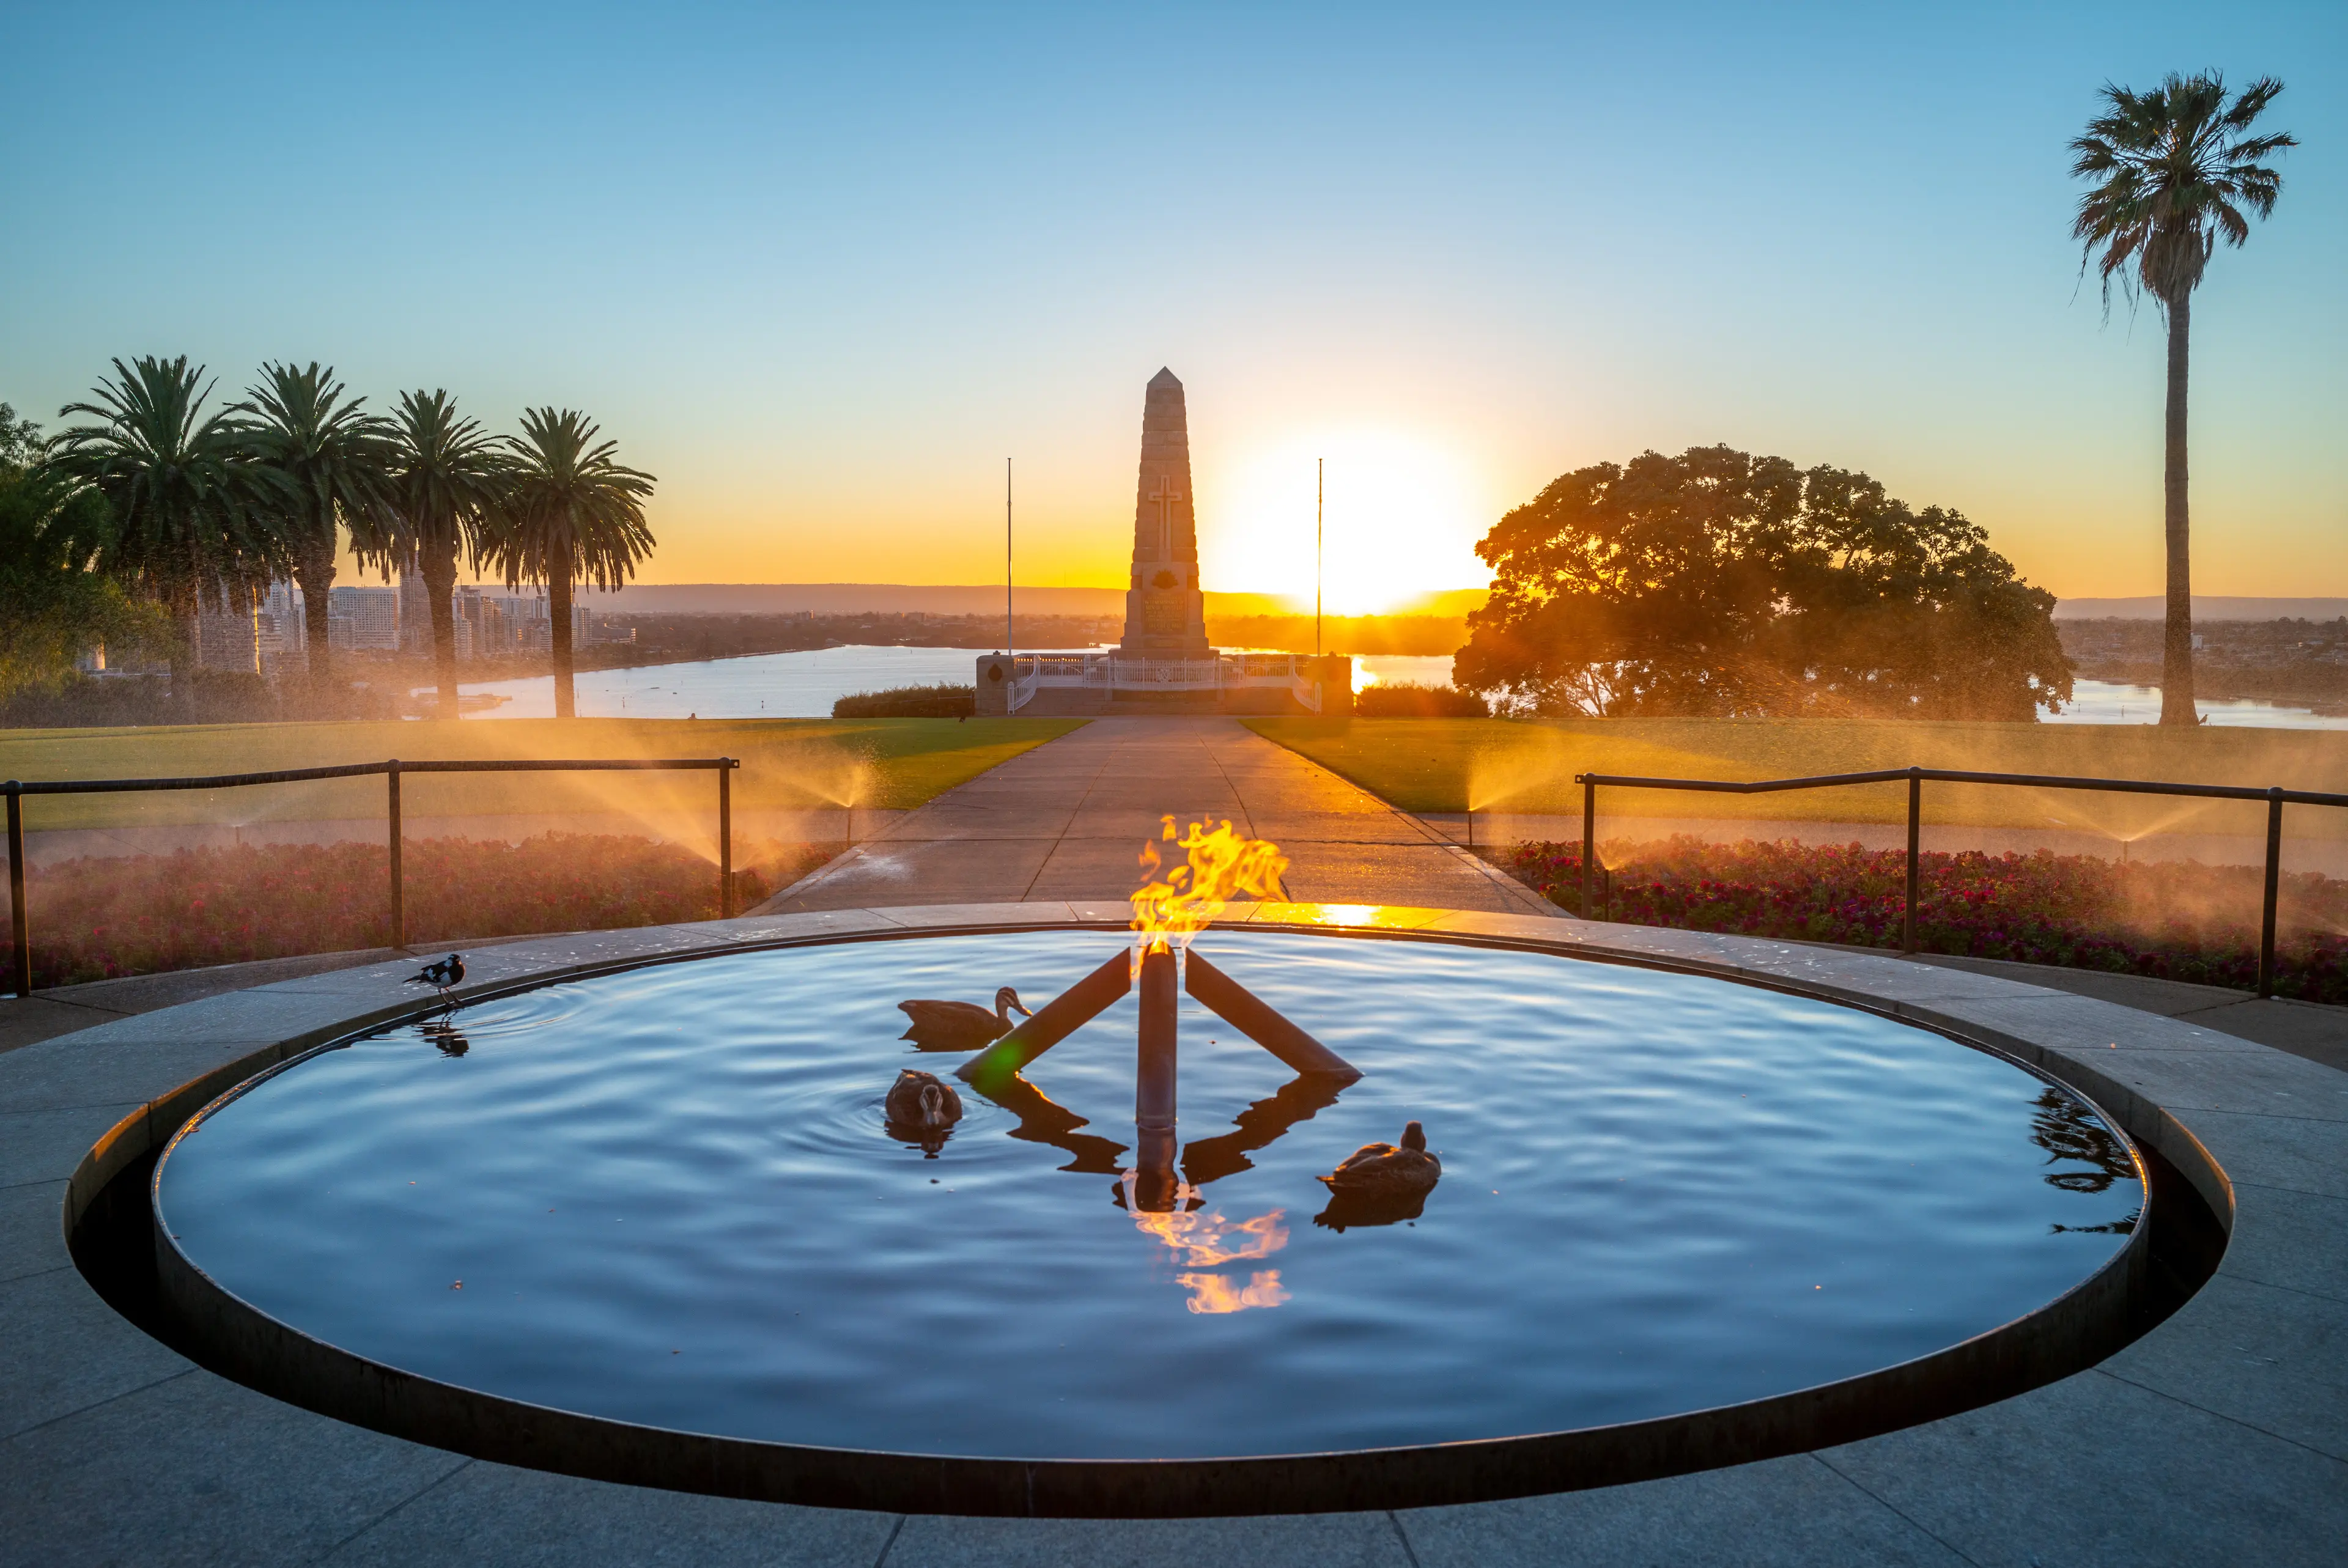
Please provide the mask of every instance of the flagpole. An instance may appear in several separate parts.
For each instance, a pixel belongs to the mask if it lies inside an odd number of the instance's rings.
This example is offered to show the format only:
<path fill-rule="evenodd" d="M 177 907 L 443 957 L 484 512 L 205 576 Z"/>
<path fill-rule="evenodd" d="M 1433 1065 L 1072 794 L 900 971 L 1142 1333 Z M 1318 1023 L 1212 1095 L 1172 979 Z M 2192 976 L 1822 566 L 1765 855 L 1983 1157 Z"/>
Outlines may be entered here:
<path fill-rule="evenodd" d="M 1323 530 L 1324 459 L 1316 458 L 1316 586 L 1315 607 L 1315 658 L 1321 657 L 1323 652 L 1323 635 L 1322 630 L 1323 603 L 1322 568 Z"/>
<path fill-rule="evenodd" d="M 1005 468 L 1005 600 L 1006 612 L 1005 650 L 1006 660 L 1010 660 L 1015 651 L 1013 641 L 1013 527 L 1012 460 L 1006 456 Z M 1015 678 L 1015 662 L 1012 671 Z"/>

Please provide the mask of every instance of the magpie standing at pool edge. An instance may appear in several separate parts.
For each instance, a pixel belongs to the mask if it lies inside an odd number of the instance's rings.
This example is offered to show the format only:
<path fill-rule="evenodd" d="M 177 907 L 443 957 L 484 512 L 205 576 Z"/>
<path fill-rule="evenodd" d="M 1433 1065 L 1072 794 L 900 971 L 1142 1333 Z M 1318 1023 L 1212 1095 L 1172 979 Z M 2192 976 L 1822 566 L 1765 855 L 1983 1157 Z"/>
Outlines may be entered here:
<path fill-rule="evenodd" d="M 436 988 L 444 1000 L 449 1000 L 449 991 L 465 979 L 466 969 L 462 954 L 453 952 L 445 958 L 428 965 L 406 982 L 412 984 L 429 984 Z"/>

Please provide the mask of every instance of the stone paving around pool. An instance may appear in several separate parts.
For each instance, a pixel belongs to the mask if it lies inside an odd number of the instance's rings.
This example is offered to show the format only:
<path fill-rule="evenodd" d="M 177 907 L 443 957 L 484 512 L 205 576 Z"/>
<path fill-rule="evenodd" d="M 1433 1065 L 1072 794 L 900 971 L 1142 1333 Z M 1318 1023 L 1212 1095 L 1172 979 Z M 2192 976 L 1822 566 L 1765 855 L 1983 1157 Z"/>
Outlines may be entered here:
<path fill-rule="evenodd" d="M 302 976 L 119 1020 L 0 1053 L 0 1563 L 1035 1563 L 1499 1564 L 1522 1563 L 2338 1563 L 2348 1538 L 2348 1076 L 2227 1033 L 2004 978 L 1796 945 L 1492 912 L 1263 905 L 1239 913 L 1264 923 L 1392 925 L 1524 941 L 1793 986 L 1875 1006 L 2013 1050 L 2075 1083 L 2193 1177 L 2232 1233 L 2216 1276 L 2173 1318 L 2097 1367 L 2008 1401 L 1850 1445 L 1659 1481 L 1460 1507 L 1361 1514 L 1121 1522 L 910 1517 L 796 1508 L 649 1491 L 510 1468 L 398 1440 L 277 1402 L 196 1368 L 112 1312 L 72 1264 L 62 1222 L 99 1184 L 223 1087 L 309 1045 L 418 1009 L 408 959 Z M 480 950 L 466 989 L 793 938 L 1048 920 L 1124 925 L 1124 904 L 1043 901 L 1007 906 L 839 909 L 510 943 Z"/>

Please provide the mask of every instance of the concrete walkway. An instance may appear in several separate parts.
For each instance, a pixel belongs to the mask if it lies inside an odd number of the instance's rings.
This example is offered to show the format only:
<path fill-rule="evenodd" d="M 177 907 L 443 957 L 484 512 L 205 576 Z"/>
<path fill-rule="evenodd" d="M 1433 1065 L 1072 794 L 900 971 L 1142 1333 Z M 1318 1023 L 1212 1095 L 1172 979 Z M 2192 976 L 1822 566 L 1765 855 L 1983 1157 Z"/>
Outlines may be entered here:
<path fill-rule="evenodd" d="M 1140 883 L 1137 859 L 1144 845 L 1160 838 L 1161 816 L 1220 823 L 1278 844 L 1292 861 L 1285 889 L 1292 900 L 1325 904 L 1392 904 L 1512 913 L 1555 914 L 1545 900 L 1412 817 L 1227 717 L 1105 719 L 1021 755 L 887 825 L 873 837 L 753 912 L 764 914 L 875 906 L 1126 898 Z"/>

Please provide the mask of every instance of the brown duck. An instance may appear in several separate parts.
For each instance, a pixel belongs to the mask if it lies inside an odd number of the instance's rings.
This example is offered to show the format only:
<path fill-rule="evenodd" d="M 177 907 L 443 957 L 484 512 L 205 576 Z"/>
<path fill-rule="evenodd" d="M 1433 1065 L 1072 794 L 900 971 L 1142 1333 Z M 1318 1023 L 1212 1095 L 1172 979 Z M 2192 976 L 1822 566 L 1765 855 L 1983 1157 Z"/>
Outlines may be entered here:
<path fill-rule="evenodd" d="M 1435 1185 L 1442 1173 L 1439 1159 L 1427 1151 L 1422 1124 L 1415 1120 L 1406 1123 L 1398 1146 L 1383 1143 L 1366 1144 L 1347 1157 L 1331 1174 L 1318 1177 L 1334 1192 L 1369 1196 L 1425 1193 Z"/>
<path fill-rule="evenodd" d="M 1014 988 L 1004 986 L 996 991 L 994 1010 L 960 1000 L 911 999 L 896 1004 L 910 1019 L 910 1027 L 901 1039 L 913 1040 L 919 1050 L 932 1051 L 960 1051 L 978 1050 L 1011 1031 L 1011 1012 L 1033 1016 L 1020 1001 Z"/>
<path fill-rule="evenodd" d="M 950 1127 L 963 1117 L 963 1107 L 956 1091 L 929 1072 L 906 1069 L 891 1088 L 884 1102 L 884 1112 L 889 1122 L 908 1130 L 936 1131 Z"/>

